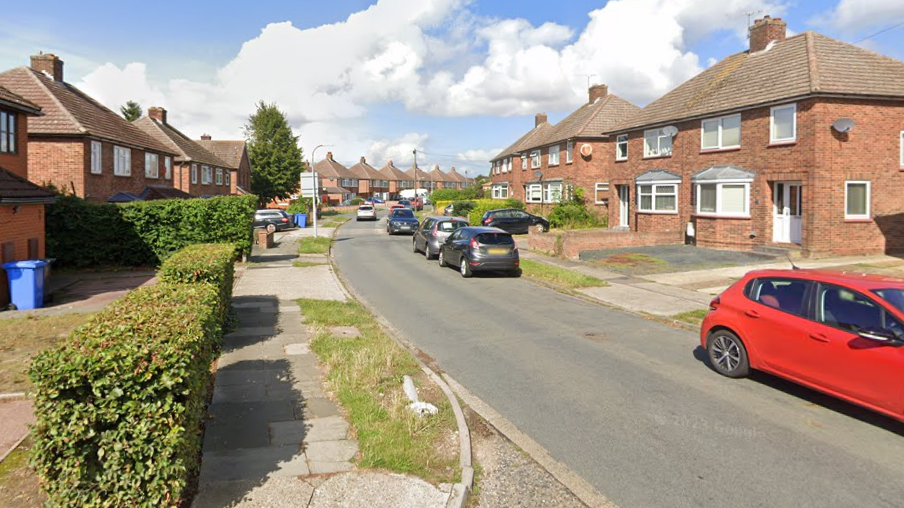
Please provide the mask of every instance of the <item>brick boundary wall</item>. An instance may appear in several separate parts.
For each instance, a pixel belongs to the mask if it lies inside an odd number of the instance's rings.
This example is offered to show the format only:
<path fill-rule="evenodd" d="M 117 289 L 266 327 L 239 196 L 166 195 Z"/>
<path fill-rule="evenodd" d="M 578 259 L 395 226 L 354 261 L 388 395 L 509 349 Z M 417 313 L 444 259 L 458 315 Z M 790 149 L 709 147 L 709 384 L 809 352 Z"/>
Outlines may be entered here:
<path fill-rule="evenodd" d="M 555 231 L 547 233 L 538 233 L 532 229 L 529 234 L 528 241 L 528 247 L 532 250 L 547 254 L 560 256 L 570 259 L 578 259 L 581 251 L 655 245 L 683 244 L 683 232 L 670 231 L 662 232 L 644 232 L 620 231 L 609 229 L 580 230 L 572 231 Z"/>

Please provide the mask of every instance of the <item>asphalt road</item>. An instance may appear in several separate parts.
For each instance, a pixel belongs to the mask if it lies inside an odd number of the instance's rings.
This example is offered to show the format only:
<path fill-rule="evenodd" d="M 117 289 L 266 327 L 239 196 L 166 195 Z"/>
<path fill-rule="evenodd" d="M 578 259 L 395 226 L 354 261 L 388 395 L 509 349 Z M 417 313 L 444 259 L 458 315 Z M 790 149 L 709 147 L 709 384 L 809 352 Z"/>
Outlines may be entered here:
<path fill-rule="evenodd" d="M 412 253 L 410 236 L 387 236 L 384 223 L 351 222 L 342 228 L 333 249 L 339 269 L 352 286 L 410 341 L 432 357 L 443 370 L 518 427 L 620 507 L 680 507 L 703 506 L 736 507 L 904 507 L 904 425 L 763 374 L 739 381 L 721 377 L 708 368 L 696 334 L 566 296 L 524 280 L 485 275 L 464 280 L 456 271 Z"/>

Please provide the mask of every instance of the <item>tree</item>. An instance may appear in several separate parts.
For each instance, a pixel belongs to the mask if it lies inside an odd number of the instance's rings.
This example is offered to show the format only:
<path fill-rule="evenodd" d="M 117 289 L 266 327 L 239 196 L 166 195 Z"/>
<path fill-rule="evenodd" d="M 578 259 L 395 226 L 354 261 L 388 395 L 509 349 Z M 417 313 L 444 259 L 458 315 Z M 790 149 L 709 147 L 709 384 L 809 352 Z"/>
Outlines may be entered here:
<path fill-rule="evenodd" d="M 274 199 L 286 199 L 299 192 L 300 174 L 304 167 L 302 151 L 298 145 L 298 137 L 294 135 L 283 112 L 274 103 L 268 104 L 260 100 L 254 114 L 250 115 L 248 122 L 244 128 L 248 145 L 249 157 L 252 168 L 252 192 L 258 196 L 261 208 Z"/>
<path fill-rule="evenodd" d="M 134 101 L 130 100 L 123 106 L 121 106 L 120 110 L 123 117 L 127 120 L 131 122 L 136 120 L 142 117 L 143 111 L 140 105 Z"/>

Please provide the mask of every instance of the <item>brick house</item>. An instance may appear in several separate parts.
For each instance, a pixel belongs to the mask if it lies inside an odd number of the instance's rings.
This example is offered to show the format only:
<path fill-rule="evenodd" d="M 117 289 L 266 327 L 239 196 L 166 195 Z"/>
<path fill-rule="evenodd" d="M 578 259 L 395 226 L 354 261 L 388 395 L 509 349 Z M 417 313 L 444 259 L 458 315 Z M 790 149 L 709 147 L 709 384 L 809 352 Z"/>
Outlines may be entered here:
<path fill-rule="evenodd" d="M 332 204 L 337 204 L 354 196 L 357 189 L 358 183 L 355 179 L 350 177 L 349 169 L 334 160 L 332 152 L 328 152 L 324 159 L 314 164 L 314 171 L 318 174 L 320 181 L 320 196 L 323 203 Z M 344 182 L 348 187 L 342 186 Z M 355 188 L 354 192 L 351 188 Z"/>
<path fill-rule="evenodd" d="M 28 181 L 28 129 L 29 117 L 41 114 L 40 107 L 0 86 L 0 263 L 45 258 L 45 204 L 53 202 L 55 194 Z M 10 302 L 6 272 L 0 268 L 0 308 L 5 308 Z"/>
<path fill-rule="evenodd" d="M 613 94 L 609 94 L 607 85 L 594 85 L 588 89 L 588 101 L 557 124 L 549 124 L 545 113 L 536 114 L 534 128 L 492 160 L 491 181 L 492 197 L 496 199 L 517 198 L 529 203 L 545 204 L 558 202 L 575 187 L 585 188 L 585 201 L 604 208 L 609 200 L 608 174 L 609 162 L 602 154 L 607 139 L 606 132 L 640 111 L 639 107 Z"/>
<path fill-rule="evenodd" d="M 403 172 L 413 184 L 413 189 L 425 189 L 432 192 L 432 183 L 429 174 L 421 169 L 414 163 L 411 167 Z"/>
<path fill-rule="evenodd" d="M 173 168 L 173 187 L 193 197 L 224 195 L 231 194 L 232 182 L 232 173 L 225 163 L 212 153 L 168 123 L 166 109 L 159 107 L 149 107 L 147 115 L 133 122 L 133 124 L 175 153 Z"/>
<path fill-rule="evenodd" d="M 405 172 L 394 166 L 393 161 L 389 160 L 386 165 L 378 170 L 384 179 L 388 180 L 389 186 L 388 195 L 398 195 L 402 190 L 414 188 L 414 180 Z"/>
<path fill-rule="evenodd" d="M 0 85 L 42 108 L 43 115 L 33 118 L 28 124 L 28 152 L 29 180 L 39 184 L 49 184 L 89 200 L 103 202 L 121 192 L 137 196 L 152 186 L 172 188 L 172 161 L 176 153 L 112 111 L 63 80 L 63 61 L 51 53 L 31 56 L 31 67 L 20 67 L 0 73 Z"/>
<path fill-rule="evenodd" d="M 610 182 L 619 203 L 609 209 L 609 226 L 643 233 L 670 232 L 699 246 L 732 249 L 775 248 L 799 251 L 806 255 L 841 255 L 904 251 L 904 204 L 896 190 L 904 187 L 904 63 L 810 31 L 786 39 L 784 21 L 766 16 L 750 28 L 750 50 L 729 56 L 654 102 L 610 132 L 609 139 L 601 153 L 609 165 Z"/>
<path fill-rule="evenodd" d="M 213 140 L 210 135 L 204 134 L 200 140 L 195 140 L 198 144 L 217 157 L 225 165 L 223 169 L 228 169 L 230 173 L 229 184 L 229 194 L 242 195 L 251 193 L 251 174 L 252 170 L 246 142 L 242 140 Z"/>
<path fill-rule="evenodd" d="M 348 168 L 349 173 L 355 176 L 358 182 L 357 192 L 357 196 L 364 198 L 371 197 L 375 194 L 388 192 L 388 181 L 384 180 L 377 170 L 366 162 L 366 158 L 362 156 L 358 163 Z"/>

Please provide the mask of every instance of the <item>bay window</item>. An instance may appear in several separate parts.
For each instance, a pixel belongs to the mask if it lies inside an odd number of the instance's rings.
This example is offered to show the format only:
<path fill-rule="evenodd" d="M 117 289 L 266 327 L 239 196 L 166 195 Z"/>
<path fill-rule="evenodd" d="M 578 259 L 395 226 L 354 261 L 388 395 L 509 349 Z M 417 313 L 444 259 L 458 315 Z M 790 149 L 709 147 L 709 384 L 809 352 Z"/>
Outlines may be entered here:
<path fill-rule="evenodd" d="M 677 183 L 665 183 L 663 184 L 642 184 L 637 186 L 638 202 L 638 210 L 644 212 L 664 213 L 677 212 Z"/>
<path fill-rule="evenodd" d="M 749 201 L 750 187 L 749 183 L 700 183 L 696 185 L 696 213 L 703 215 L 708 214 L 727 216 L 738 216 L 745 217 L 749 216 Z"/>

